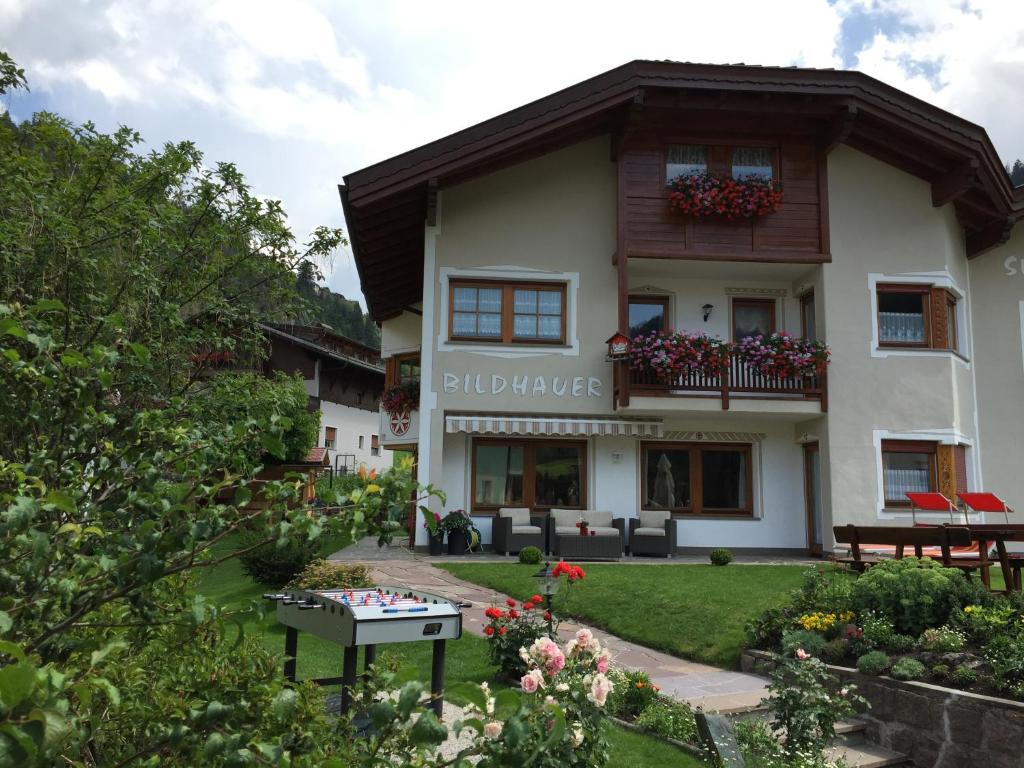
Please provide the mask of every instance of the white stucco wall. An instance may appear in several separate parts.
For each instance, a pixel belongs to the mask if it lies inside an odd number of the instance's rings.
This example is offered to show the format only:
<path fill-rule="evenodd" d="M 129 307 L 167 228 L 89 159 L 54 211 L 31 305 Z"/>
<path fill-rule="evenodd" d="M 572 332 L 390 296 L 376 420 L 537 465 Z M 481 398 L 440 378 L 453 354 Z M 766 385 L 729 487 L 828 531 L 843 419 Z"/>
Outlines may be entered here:
<path fill-rule="evenodd" d="M 978 393 L 980 450 L 983 470 L 977 490 L 988 490 L 1007 500 L 1014 509 L 1024 511 L 1024 474 L 1021 470 L 1024 456 L 1024 226 L 1017 224 L 1008 243 L 970 261 L 970 285 L 973 298 L 975 367 L 974 373 Z M 995 516 L 991 522 L 998 522 L 1001 516 Z"/>
<path fill-rule="evenodd" d="M 422 316 L 414 312 L 404 311 L 399 315 L 381 323 L 381 355 L 383 359 L 399 354 L 416 351 L 420 348 L 421 336 Z M 413 308 L 420 309 L 422 305 L 417 303 Z"/>

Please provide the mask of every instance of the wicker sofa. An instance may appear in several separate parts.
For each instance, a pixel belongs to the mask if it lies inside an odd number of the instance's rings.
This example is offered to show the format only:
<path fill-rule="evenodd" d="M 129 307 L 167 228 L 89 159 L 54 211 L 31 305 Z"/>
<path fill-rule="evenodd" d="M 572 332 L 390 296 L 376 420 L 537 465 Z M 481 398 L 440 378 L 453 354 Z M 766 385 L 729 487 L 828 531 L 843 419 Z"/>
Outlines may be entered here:
<path fill-rule="evenodd" d="M 529 508 L 500 508 L 492 523 L 492 542 L 496 552 L 504 554 L 516 554 L 527 546 L 535 546 L 543 552 L 548 552 L 546 532 L 546 519 L 542 516 L 531 516 Z"/>
<path fill-rule="evenodd" d="M 548 519 L 548 541 L 553 555 L 578 559 L 617 559 L 622 556 L 625 537 L 625 520 L 621 518 L 614 518 L 612 513 L 606 511 L 551 509 Z M 589 528 L 593 535 L 582 537 L 576 524 L 581 516 L 589 523 Z"/>
<path fill-rule="evenodd" d="M 670 557 L 674 554 L 676 547 L 676 523 L 668 511 L 646 510 L 640 510 L 637 518 L 629 518 L 629 537 L 628 544 L 630 555 L 655 555 Z"/>

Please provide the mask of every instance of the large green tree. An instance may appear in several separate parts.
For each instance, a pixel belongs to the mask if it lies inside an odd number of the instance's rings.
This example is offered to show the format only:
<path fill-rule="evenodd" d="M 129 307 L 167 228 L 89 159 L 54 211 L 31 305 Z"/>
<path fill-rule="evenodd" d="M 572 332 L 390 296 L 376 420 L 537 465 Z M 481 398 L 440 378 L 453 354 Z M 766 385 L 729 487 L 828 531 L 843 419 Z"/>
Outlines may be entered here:
<path fill-rule="evenodd" d="M 321 227 L 302 246 L 296 243 L 279 203 L 255 197 L 233 164 L 207 165 L 197 147 L 185 142 L 145 151 L 137 134 L 124 127 L 111 135 L 40 112 L 21 124 L 0 117 L 0 474 L 0 765 L 181 765 L 277 763 L 344 764 L 345 738 L 327 728 L 318 696 L 306 688 L 287 689 L 268 653 L 232 629 L 229 619 L 194 593 L 191 574 L 231 555 L 224 547 L 240 529 L 256 533 L 254 546 L 297 537 L 314 540 L 328 532 L 353 537 L 395 529 L 415 488 L 407 471 L 353 490 L 324 515 L 301 507 L 298 480 L 260 486 L 270 505 L 249 505 L 251 481 L 265 459 L 304 453 L 314 435 L 301 386 L 293 380 L 253 378 L 267 347 L 257 321 L 303 310 L 294 271 L 327 255 L 344 241 L 341 231 Z M 23 75 L 6 55 L 0 57 L 0 92 L 25 85 Z"/>

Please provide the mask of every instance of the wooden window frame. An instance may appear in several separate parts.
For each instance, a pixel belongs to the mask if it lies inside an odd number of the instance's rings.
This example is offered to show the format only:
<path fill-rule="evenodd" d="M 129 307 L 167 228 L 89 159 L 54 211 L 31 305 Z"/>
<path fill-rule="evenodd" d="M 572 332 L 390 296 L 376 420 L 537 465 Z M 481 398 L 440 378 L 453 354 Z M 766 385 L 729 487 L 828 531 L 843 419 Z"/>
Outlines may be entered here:
<path fill-rule="evenodd" d="M 504 281 L 451 278 L 448 285 L 448 341 L 453 342 L 465 342 L 495 344 L 562 346 L 566 344 L 567 326 L 567 286 L 566 282 L 546 281 Z M 559 291 L 561 296 L 561 333 L 558 339 L 524 338 L 514 337 L 514 293 L 516 289 Z M 455 301 L 454 296 L 456 288 L 502 288 L 501 325 L 501 337 L 491 337 L 475 335 L 455 335 L 454 330 Z"/>
<path fill-rule="evenodd" d="M 959 332 L 957 315 L 958 307 L 958 296 L 947 290 L 944 297 L 945 301 L 944 306 L 946 314 L 945 320 L 946 324 L 946 348 L 955 353 L 959 353 Z"/>
<path fill-rule="evenodd" d="M 806 339 L 810 338 L 807 321 L 808 317 L 808 306 L 815 307 L 815 291 L 811 290 L 799 296 L 800 306 L 801 330 L 802 337 Z M 815 326 L 817 326 L 817 313 L 815 308 Z"/>
<path fill-rule="evenodd" d="M 524 438 L 516 437 L 504 438 L 473 438 L 470 448 L 471 476 L 469 504 L 473 515 L 496 515 L 498 510 L 507 504 L 490 505 L 476 503 L 477 462 L 476 449 L 478 445 L 490 445 L 523 447 L 523 499 L 520 506 L 529 508 L 533 514 L 546 515 L 551 508 L 587 510 L 588 463 L 587 440 L 571 440 L 540 438 Z M 580 448 L 580 501 L 578 506 L 558 505 L 536 505 L 536 449 L 543 446 L 574 447 Z"/>
<path fill-rule="evenodd" d="M 736 326 L 735 315 L 737 306 L 758 306 L 765 305 L 769 307 L 770 328 L 768 332 L 770 334 L 777 331 L 776 314 L 776 298 L 733 297 L 730 306 L 730 333 L 729 338 L 735 341 L 739 341 L 735 338 Z"/>
<path fill-rule="evenodd" d="M 922 453 L 930 455 L 929 463 L 930 479 L 930 492 L 936 492 L 939 486 L 938 469 L 937 463 L 938 443 L 934 441 L 890 440 L 882 440 L 880 451 L 882 463 L 882 498 L 884 508 L 911 507 L 910 499 L 892 500 L 886 498 L 884 463 L 886 453 Z"/>
<path fill-rule="evenodd" d="M 671 137 L 664 140 L 662 146 L 662 160 L 660 168 L 662 188 L 667 189 L 671 183 L 667 173 L 668 149 L 670 145 L 704 146 L 706 156 L 706 172 L 728 178 L 732 178 L 732 158 L 734 149 L 743 148 L 767 148 L 772 150 L 772 182 L 781 182 L 781 155 L 780 142 L 772 139 L 759 140 L 753 139 L 727 143 L 722 143 L 720 138 L 704 137 Z"/>
<path fill-rule="evenodd" d="M 337 444 L 337 427 L 325 426 L 324 447 L 330 449 L 334 449 Z M 331 444 L 327 445 L 329 441 Z"/>
<path fill-rule="evenodd" d="M 371 456 L 380 456 L 380 450 L 381 448 L 379 435 L 371 434 L 370 450 Z"/>
<path fill-rule="evenodd" d="M 672 326 L 670 312 L 670 297 L 662 295 L 629 295 L 627 309 L 627 319 L 629 305 L 637 304 L 660 305 L 663 310 L 664 323 L 663 332 L 671 332 Z M 630 332 L 628 328 L 625 331 Z"/>
<path fill-rule="evenodd" d="M 385 364 L 385 389 L 404 382 L 401 373 L 401 366 L 403 362 L 416 359 L 422 363 L 421 356 L 421 352 L 413 352 L 398 354 L 386 359 Z M 407 379 L 412 382 L 415 379 Z"/>
<path fill-rule="evenodd" d="M 877 284 L 876 289 L 876 324 L 879 348 L 910 349 L 934 349 L 933 341 L 932 302 L 933 286 L 925 284 Z M 924 342 L 906 342 L 884 341 L 882 337 L 880 298 L 882 293 L 897 293 L 922 295 L 922 308 L 924 319 Z"/>
<path fill-rule="evenodd" d="M 646 510 L 664 511 L 665 508 L 646 506 L 648 496 L 646 464 L 648 450 L 685 450 L 689 452 L 690 499 L 691 504 L 689 508 L 674 508 L 669 510 L 673 518 L 688 518 L 699 517 L 754 518 L 753 499 L 753 445 L 749 443 L 673 442 L 640 442 L 640 508 Z M 716 451 L 730 451 L 745 454 L 747 461 L 746 494 L 747 504 L 745 508 L 729 509 L 712 508 L 706 509 L 703 505 L 702 453 L 707 450 Z"/>

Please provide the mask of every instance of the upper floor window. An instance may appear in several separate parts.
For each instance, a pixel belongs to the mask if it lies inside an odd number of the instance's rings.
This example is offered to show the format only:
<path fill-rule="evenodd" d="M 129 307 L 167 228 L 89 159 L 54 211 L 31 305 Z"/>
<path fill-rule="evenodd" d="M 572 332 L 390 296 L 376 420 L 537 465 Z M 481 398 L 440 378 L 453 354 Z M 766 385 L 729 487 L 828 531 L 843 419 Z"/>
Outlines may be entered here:
<path fill-rule="evenodd" d="M 336 428 L 328 426 L 325 429 L 324 448 L 333 449 L 336 443 Z"/>
<path fill-rule="evenodd" d="M 775 332 L 775 301 L 771 299 L 732 299 L 732 316 L 733 340 L 738 342 L 747 337 L 768 336 Z"/>
<path fill-rule="evenodd" d="M 768 147 L 735 147 L 732 151 L 731 174 L 733 178 L 737 180 L 754 177 L 768 179 L 773 178 L 773 150 Z"/>
<path fill-rule="evenodd" d="M 814 292 L 810 291 L 800 297 L 801 317 L 801 330 L 803 338 L 808 339 L 817 339 L 816 322 L 815 299 Z"/>
<path fill-rule="evenodd" d="M 958 347 L 957 308 L 957 297 L 944 288 L 927 285 L 890 284 L 877 286 L 878 312 L 878 332 L 879 344 L 883 346 L 941 349 L 957 351 Z"/>
<path fill-rule="evenodd" d="M 380 444 L 378 435 L 371 435 L 371 439 L 370 452 L 372 456 L 380 456 Z"/>
<path fill-rule="evenodd" d="M 629 332 L 630 339 L 640 336 L 645 336 L 655 331 L 660 332 L 667 331 L 669 327 L 668 312 L 669 302 L 668 298 L 663 296 L 630 296 L 628 310 Z"/>
<path fill-rule="evenodd" d="M 708 169 L 707 154 L 707 147 L 700 145 L 686 145 L 674 144 L 668 146 L 666 156 L 666 182 L 670 182 L 680 176 L 690 176 L 705 173 Z"/>
<path fill-rule="evenodd" d="M 452 298 L 449 334 L 451 339 L 511 343 L 565 343 L 566 289 L 562 283 L 521 282 L 500 284 L 487 282 L 451 281 Z"/>

